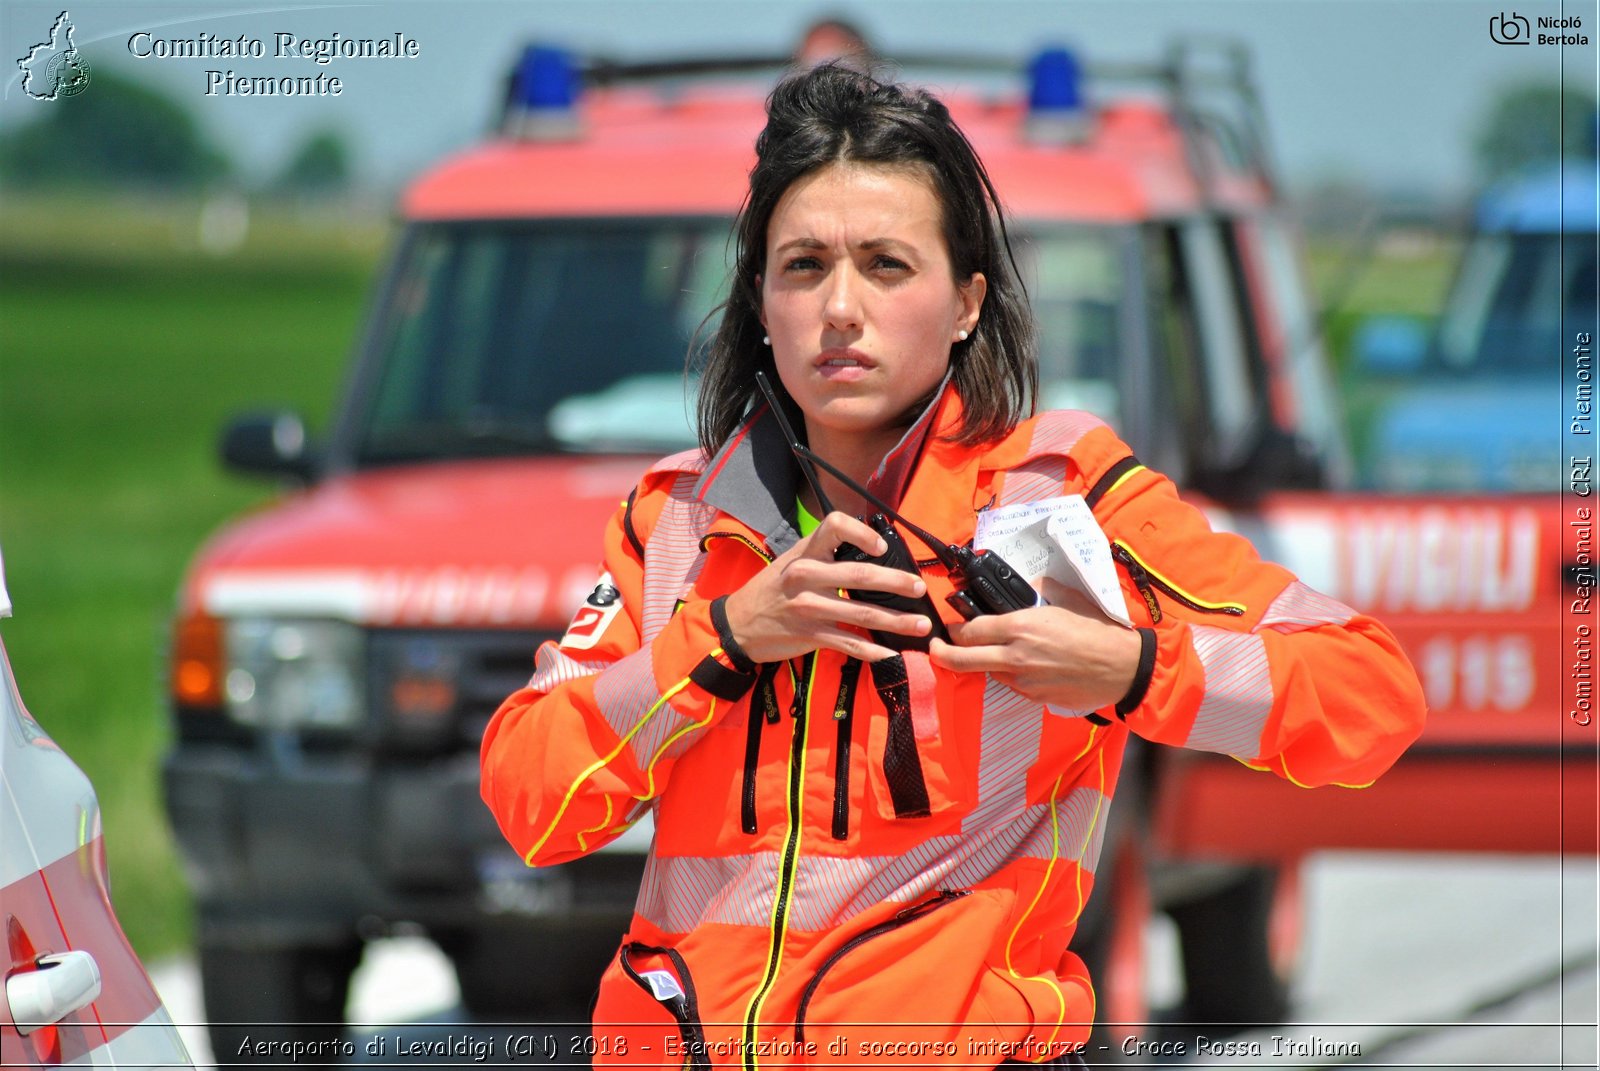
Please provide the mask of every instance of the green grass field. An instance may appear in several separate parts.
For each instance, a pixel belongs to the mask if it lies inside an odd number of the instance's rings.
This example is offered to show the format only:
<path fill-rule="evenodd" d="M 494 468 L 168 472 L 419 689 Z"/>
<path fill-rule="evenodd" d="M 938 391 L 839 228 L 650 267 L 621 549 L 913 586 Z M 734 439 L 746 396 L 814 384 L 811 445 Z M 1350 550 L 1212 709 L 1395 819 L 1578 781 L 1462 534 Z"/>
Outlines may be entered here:
<path fill-rule="evenodd" d="M 1393 243 L 1391 248 L 1378 247 L 1367 253 L 1330 242 L 1311 245 L 1308 257 L 1309 282 L 1322 303 L 1339 302 L 1327 321 L 1327 337 L 1333 357 L 1342 364 L 1360 319 L 1375 314 L 1394 314 L 1428 318 L 1434 316 L 1442 303 L 1454 271 L 1460 247 L 1453 240 L 1417 244 Z"/>
<path fill-rule="evenodd" d="M 47 729 L 93 778 L 101 795 L 117 908 L 136 948 L 146 957 L 176 951 L 189 941 L 189 909 L 159 799 L 158 763 L 169 739 L 161 682 L 169 611 L 184 565 L 207 534 L 273 489 L 223 474 L 216 460 L 216 436 L 227 417 L 249 407 L 289 405 L 321 427 L 337 391 L 386 229 L 374 215 L 257 213 L 244 246 L 224 257 L 199 251 L 196 204 L 28 200 L 8 195 L 0 215 L 0 539 L 17 616 L 3 628 L 25 699 Z M 1358 278 L 1348 308 L 1332 321 L 1329 339 L 1339 349 L 1363 311 L 1428 313 L 1443 293 L 1450 261 L 1447 252 L 1374 261 Z M 1311 260 L 1313 276 L 1324 288 L 1341 272 L 1338 250 L 1320 249 Z"/>
<path fill-rule="evenodd" d="M 148 958 L 188 944 L 189 910 L 159 800 L 158 762 L 168 740 L 161 676 L 168 617 L 183 567 L 199 543 L 226 518 L 273 493 L 271 487 L 224 475 L 216 460 L 216 435 L 229 415 L 251 406 L 284 404 L 299 408 L 318 427 L 336 393 L 384 231 L 382 220 L 312 219 L 285 212 L 257 217 L 243 246 L 225 257 L 198 250 L 196 205 L 21 199 L 8 194 L 0 215 L 0 538 L 16 615 L 3 629 L 24 701 L 95 783 L 102 802 L 115 903 L 135 948 Z"/>

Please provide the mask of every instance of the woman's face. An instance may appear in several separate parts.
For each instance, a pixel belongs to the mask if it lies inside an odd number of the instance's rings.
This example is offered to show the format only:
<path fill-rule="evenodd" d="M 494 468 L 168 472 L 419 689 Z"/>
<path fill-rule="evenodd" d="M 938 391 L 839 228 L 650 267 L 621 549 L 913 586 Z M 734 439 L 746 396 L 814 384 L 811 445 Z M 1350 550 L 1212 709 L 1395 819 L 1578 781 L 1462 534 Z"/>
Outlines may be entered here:
<path fill-rule="evenodd" d="M 804 413 L 811 446 L 824 454 L 887 450 L 899 436 L 911 407 L 943 379 L 958 332 L 974 329 L 987 286 L 981 272 L 966 280 L 955 280 L 941 225 L 941 207 L 929 182 L 912 171 L 837 163 L 798 180 L 781 196 L 768 225 L 765 270 L 759 284 L 762 300 L 761 320 L 769 336 L 779 376 Z"/>

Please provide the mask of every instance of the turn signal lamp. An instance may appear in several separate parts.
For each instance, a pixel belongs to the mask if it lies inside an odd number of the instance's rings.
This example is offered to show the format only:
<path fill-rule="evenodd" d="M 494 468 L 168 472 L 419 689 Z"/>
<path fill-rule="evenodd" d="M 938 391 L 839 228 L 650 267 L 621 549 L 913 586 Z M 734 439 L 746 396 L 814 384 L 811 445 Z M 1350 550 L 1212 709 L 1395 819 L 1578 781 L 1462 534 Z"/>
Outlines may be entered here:
<path fill-rule="evenodd" d="M 576 105 L 579 93 L 580 77 L 574 57 L 565 50 L 545 45 L 530 45 L 524 51 L 513 73 L 507 103 L 504 132 L 513 138 L 552 139 L 570 137 L 576 133 Z"/>
<path fill-rule="evenodd" d="M 1029 91 L 1027 133 L 1031 140 L 1050 142 L 1078 141 L 1084 139 L 1088 129 L 1088 117 L 1082 91 L 1082 71 L 1076 56 L 1066 48 L 1057 46 L 1040 50 L 1029 64 Z"/>
<path fill-rule="evenodd" d="M 221 708 L 223 701 L 224 655 L 223 632 L 220 620 L 201 612 L 195 612 L 179 621 L 175 633 L 171 666 L 171 691 L 179 706 Z"/>

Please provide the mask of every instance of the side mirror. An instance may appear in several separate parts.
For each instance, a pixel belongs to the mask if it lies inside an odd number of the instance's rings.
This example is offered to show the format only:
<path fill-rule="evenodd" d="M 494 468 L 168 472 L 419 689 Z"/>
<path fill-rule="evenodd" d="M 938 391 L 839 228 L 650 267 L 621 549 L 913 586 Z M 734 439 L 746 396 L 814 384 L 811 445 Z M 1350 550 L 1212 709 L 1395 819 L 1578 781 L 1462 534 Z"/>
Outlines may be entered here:
<path fill-rule="evenodd" d="M 311 480 L 316 461 L 302 418 L 291 410 L 243 415 L 233 420 L 224 430 L 220 444 L 220 455 L 225 467 L 244 474 L 286 477 L 303 482 Z"/>
<path fill-rule="evenodd" d="M 1415 375 L 1422 369 L 1429 345 L 1429 331 L 1425 322 L 1413 317 L 1397 315 L 1380 315 L 1366 318 L 1358 325 L 1353 344 L 1355 369 L 1363 374 L 1378 377 L 1405 377 Z"/>

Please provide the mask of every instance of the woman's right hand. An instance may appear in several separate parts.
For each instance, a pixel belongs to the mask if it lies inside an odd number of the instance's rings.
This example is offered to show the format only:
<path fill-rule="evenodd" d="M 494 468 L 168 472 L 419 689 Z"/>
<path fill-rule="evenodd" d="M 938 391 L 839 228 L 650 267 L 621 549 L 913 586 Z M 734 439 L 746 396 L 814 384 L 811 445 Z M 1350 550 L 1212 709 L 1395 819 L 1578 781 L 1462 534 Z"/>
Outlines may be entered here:
<path fill-rule="evenodd" d="M 916 598 L 925 594 L 925 584 L 918 575 L 880 565 L 834 561 L 836 548 L 848 542 L 877 557 L 887 550 L 883 538 L 862 521 L 839 512 L 830 512 L 814 530 L 727 598 L 724 606 L 732 636 L 748 656 L 756 662 L 778 662 L 825 647 L 865 661 L 876 661 L 896 654 L 855 629 L 919 636 L 928 635 L 933 625 L 926 616 L 893 610 L 844 596 L 841 589 L 875 590 Z"/>

